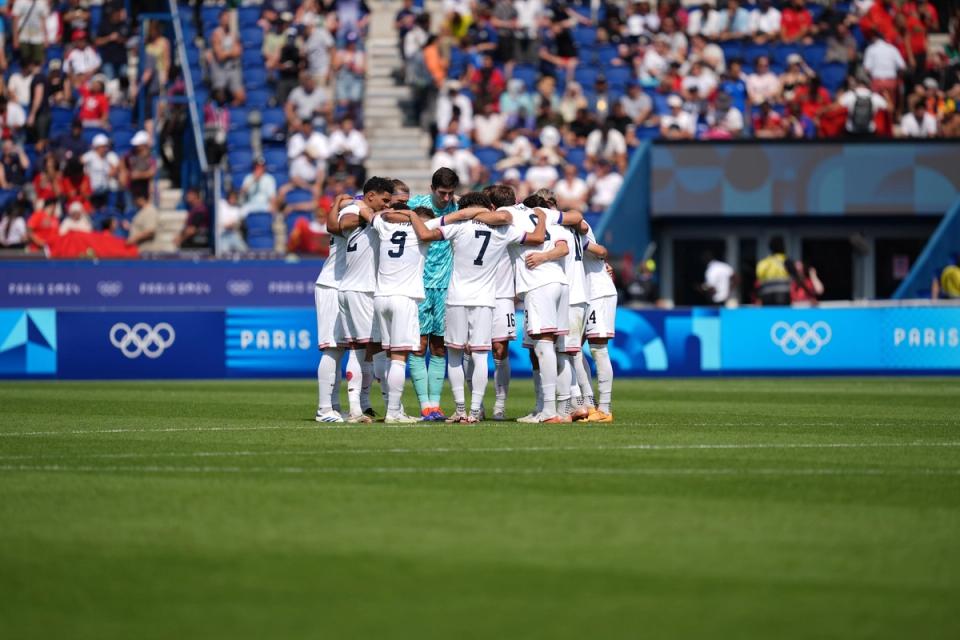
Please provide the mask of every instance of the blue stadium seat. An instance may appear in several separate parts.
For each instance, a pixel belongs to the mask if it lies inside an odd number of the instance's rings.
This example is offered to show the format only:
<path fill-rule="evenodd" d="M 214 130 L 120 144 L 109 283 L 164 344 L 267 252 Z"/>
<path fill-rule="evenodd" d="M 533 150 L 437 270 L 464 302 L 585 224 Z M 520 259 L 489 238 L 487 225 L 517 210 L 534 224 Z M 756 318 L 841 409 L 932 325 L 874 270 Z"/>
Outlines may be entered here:
<path fill-rule="evenodd" d="M 622 92 L 625 88 L 627 84 L 633 77 L 632 68 L 625 66 L 615 66 L 606 69 L 606 75 L 608 86 L 612 89 L 618 89 Z"/>
<path fill-rule="evenodd" d="M 51 109 L 51 126 L 54 131 L 68 129 L 73 121 L 75 113 L 74 109 L 60 106 L 53 106 Z"/>
<path fill-rule="evenodd" d="M 113 131 L 112 135 L 113 147 L 117 153 L 121 153 L 125 152 L 131 148 L 131 142 L 132 138 L 135 134 L 132 129 L 118 129 Z"/>
<path fill-rule="evenodd" d="M 262 111 L 262 121 L 261 128 L 263 137 L 265 141 L 282 141 L 285 137 L 286 120 L 282 108 L 276 107 L 274 108 L 267 108 Z"/>
<path fill-rule="evenodd" d="M 823 64 L 826 53 L 826 44 L 819 42 L 804 47 L 800 53 L 804 58 L 805 62 L 813 69 L 817 69 Z"/>
<path fill-rule="evenodd" d="M 592 47 L 596 42 L 596 27 L 578 25 L 573 31 L 573 38 L 578 47 Z"/>
<path fill-rule="evenodd" d="M 264 61 L 262 51 L 258 48 L 247 48 L 243 50 L 242 59 L 243 68 L 263 67 Z"/>
<path fill-rule="evenodd" d="M 90 5 L 90 33 L 97 34 L 103 15 L 103 9 L 102 5 Z"/>
<path fill-rule="evenodd" d="M 469 55 L 458 47 L 452 47 L 450 51 L 450 62 L 448 70 L 448 78 L 459 78 L 465 73 L 469 62 Z"/>
<path fill-rule="evenodd" d="M 248 170 L 252 166 L 253 158 L 252 150 L 246 149 L 230 149 L 228 152 L 228 159 L 231 170 L 236 171 Z"/>
<path fill-rule="evenodd" d="M 132 113 L 130 109 L 120 106 L 111 106 L 109 114 L 109 121 L 113 129 L 126 128 L 130 127 L 132 123 Z"/>
<path fill-rule="evenodd" d="M 9 189 L 7 190 L 0 190 L 0 210 L 5 210 L 13 203 L 16 198 L 18 194 L 19 190 L 13 189 Z"/>
<path fill-rule="evenodd" d="M 742 54 L 745 64 L 755 65 L 757 58 L 761 56 L 770 56 L 771 52 L 771 47 L 767 45 L 763 45 L 754 43 L 749 43 L 743 46 Z"/>
<path fill-rule="evenodd" d="M 731 60 L 737 59 L 742 57 L 742 44 L 738 41 L 731 40 L 729 41 L 720 42 L 719 45 L 724 53 L 725 59 L 728 65 Z"/>
<path fill-rule="evenodd" d="M 238 20 L 241 28 L 246 28 L 256 26 L 260 16 L 261 10 L 261 6 L 244 6 L 239 8 Z"/>
<path fill-rule="evenodd" d="M 228 132 L 226 141 L 227 143 L 227 148 L 231 150 L 247 150 L 251 148 L 251 139 L 249 130 L 235 130 Z"/>
<path fill-rule="evenodd" d="M 636 138 L 644 140 L 659 138 L 660 133 L 660 129 L 656 126 L 640 126 L 635 129 Z"/>
<path fill-rule="evenodd" d="M 248 126 L 247 120 L 248 116 L 248 109 L 245 107 L 231 107 L 228 109 L 230 117 L 230 130 L 246 129 Z"/>
<path fill-rule="evenodd" d="M 538 69 L 532 65 L 524 64 L 518 64 L 514 67 L 513 74 L 513 78 L 517 78 L 523 80 L 527 87 L 527 89 L 532 91 L 535 87 L 539 74 Z"/>
<path fill-rule="evenodd" d="M 54 45 L 47 48 L 45 52 L 45 58 L 48 65 L 50 60 L 58 59 L 62 60 L 64 56 L 64 51 L 63 47 Z"/>
<path fill-rule="evenodd" d="M 791 55 L 795 53 L 802 55 L 802 49 L 800 45 L 792 44 L 779 44 L 774 47 L 773 54 L 773 61 L 785 68 L 787 65 L 787 58 Z"/>
<path fill-rule="evenodd" d="M 575 147 L 567 149 L 566 158 L 567 163 L 574 165 L 579 169 L 583 168 L 586 157 L 585 147 Z"/>
<path fill-rule="evenodd" d="M 301 204 L 311 202 L 313 197 L 310 191 L 302 189 L 293 189 L 287 193 L 285 200 L 286 204 Z"/>
<path fill-rule="evenodd" d="M 268 171 L 273 174 L 282 170 L 286 170 L 287 166 L 287 152 L 285 148 L 268 148 L 263 149 L 264 157 Z M 283 184 L 277 179 L 278 185 Z"/>
<path fill-rule="evenodd" d="M 493 166 L 504 157 L 504 153 L 499 148 L 479 146 L 474 149 L 474 154 L 482 165 L 489 167 Z"/>
<path fill-rule="evenodd" d="M 267 83 L 267 75 L 265 69 L 261 67 L 253 67 L 251 68 L 245 68 L 243 74 L 244 82 L 246 87 L 251 90 L 266 87 Z"/>
<path fill-rule="evenodd" d="M 190 45 L 185 47 L 186 51 L 186 55 L 188 62 L 191 66 L 199 65 L 201 58 L 199 50 L 194 46 Z"/>
<path fill-rule="evenodd" d="M 250 89 L 247 93 L 247 106 L 252 109 L 263 110 L 268 106 L 270 99 L 274 97 L 274 92 L 268 90 L 263 88 L 259 88 L 255 89 Z"/>
<path fill-rule="evenodd" d="M 843 86 L 847 73 L 847 65 L 844 63 L 824 63 L 819 68 L 819 72 L 823 86 L 828 89 L 831 93 L 835 93 L 839 88 Z"/>
<path fill-rule="evenodd" d="M 575 71 L 575 79 L 585 91 L 593 88 L 596 79 L 599 74 L 597 67 L 582 66 L 578 66 Z"/>
<path fill-rule="evenodd" d="M 599 65 L 603 67 L 609 67 L 611 62 L 619 57 L 619 56 L 616 46 L 612 45 L 604 45 L 596 48 L 595 52 L 597 59 Z M 609 75 L 609 68 L 607 72 Z"/>
<path fill-rule="evenodd" d="M 261 28 L 257 26 L 242 28 L 240 34 L 242 39 L 243 45 L 245 49 L 254 47 L 258 50 L 261 49 L 263 42 L 263 32 Z"/>
<path fill-rule="evenodd" d="M 204 6 L 201 11 L 201 18 L 205 27 L 212 25 L 215 27 L 218 23 L 220 14 L 223 9 L 217 6 Z"/>

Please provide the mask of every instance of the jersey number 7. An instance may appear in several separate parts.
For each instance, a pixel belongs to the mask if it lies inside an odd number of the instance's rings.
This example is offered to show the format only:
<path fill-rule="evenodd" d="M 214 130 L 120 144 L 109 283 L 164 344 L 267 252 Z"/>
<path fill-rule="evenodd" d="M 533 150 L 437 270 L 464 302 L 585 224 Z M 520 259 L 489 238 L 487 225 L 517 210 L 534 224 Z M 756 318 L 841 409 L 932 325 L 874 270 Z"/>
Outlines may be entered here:
<path fill-rule="evenodd" d="M 475 230 L 475 238 L 479 239 L 483 237 L 483 242 L 479 252 L 473 264 L 477 266 L 483 266 L 483 258 L 488 247 L 491 237 L 491 231 L 485 230 Z"/>

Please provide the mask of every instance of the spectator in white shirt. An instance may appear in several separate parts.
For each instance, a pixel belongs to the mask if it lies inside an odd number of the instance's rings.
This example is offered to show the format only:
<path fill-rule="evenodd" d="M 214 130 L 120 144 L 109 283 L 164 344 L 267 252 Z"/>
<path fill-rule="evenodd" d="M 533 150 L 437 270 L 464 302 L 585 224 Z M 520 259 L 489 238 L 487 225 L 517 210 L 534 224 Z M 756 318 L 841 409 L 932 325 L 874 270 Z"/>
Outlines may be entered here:
<path fill-rule="evenodd" d="M 714 305 L 724 305 L 730 299 L 736 284 L 736 275 L 734 270 L 730 265 L 707 254 L 705 258 L 706 266 L 703 283 L 700 288 Z"/>
<path fill-rule="evenodd" d="M 549 163 L 549 155 L 539 152 L 536 155 L 535 165 L 529 168 L 525 176 L 525 180 L 531 192 L 535 192 L 540 189 L 552 189 L 559 179 L 559 174 L 556 168 Z"/>
<path fill-rule="evenodd" d="M 37 69 L 33 64 L 29 62 L 23 65 L 22 69 L 14 72 L 10 76 L 7 85 L 9 96 L 26 109 L 31 101 L 31 93 L 30 91 L 34 75 Z"/>
<path fill-rule="evenodd" d="M 700 7 L 695 9 L 689 13 L 687 24 L 687 33 L 691 36 L 701 35 L 711 39 L 716 37 L 720 31 L 720 15 L 713 5 L 705 1 Z"/>
<path fill-rule="evenodd" d="M 590 192 L 589 203 L 592 211 L 600 212 L 606 210 L 614 201 L 623 183 L 623 177 L 612 169 L 611 164 L 604 160 L 600 160 L 596 165 L 595 172 L 589 175 L 586 182 Z"/>
<path fill-rule="evenodd" d="M 64 65 L 64 71 L 71 79 L 74 86 L 84 85 L 100 68 L 102 61 L 95 48 L 90 45 L 86 31 L 77 31 L 72 34 L 72 40 L 74 47 L 67 56 Z"/>
<path fill-rule="evenodd" d="M 0 95 L 0 128 L 8 129 L 12 137 L 17 140 L 22 139 L 21 132 L 26 123 L 26 113 L 23 107 L 17 102 L 13 100 L 9 100 L 4 96 Z"/>
<path fill-rule="evenodd" d="M 757 58 L 754 73 L 747 75 L 746 84 L 748 95 L 752 104 L 759 105 L 765 102 L 779 103 L 781 96 L 781 83 L 777 76 L 770 70 L 769 59 L 766 55 Z"/>
<path fill-rule="evenodd" d="M 292 90 L 288 96 L 284 107 L 288 125 L 289 126 L 298 121 L 311 120 L 316 117 L 326 117 L 331 113 L 332 103 L 326 89 L 318 85 L 313 75 L 309 71 L 305 70 L 300 73 L 300 84 Z"/>
<path fill-rule="evenodd" d="M 586 165 L 587 169 L 591 169 L 598 160 L 604 160 L 623 171 L 626 165 L 627 145 L 624 135 L 614 128 L 609 120 L 588 135 L 585 143 Z"/>
<path fill-rule="evenodd" d="M 499 170 L 504 170 L 511 167 L 516 167 L 528 165 L 533 158 L 534 148 L 530 140 L 517 129 L 511 129 L 507 131 L 507 140 L 502 146 L 505 157 L 498 161 L 496 167 Z"/>
<path fill-rule="evenodd" d="M 496 112 L 493 103 L 487 103 L 482 108 L 481 113 L 474 117 L 472 130 L 474 143 L 479 146 L 492 147 L 500 147 L 506 128 L 505 124 L 506 120 L 502 114 Z"/>
<path fill-rule="evenodd" d="M 651 98 L 643 90 L 637 82 L 630 82 L 627 87 L 627 92 L 620 100 L 620 104 L 622 105 L 627 116 L 629 116 L 635 125 L 641 125 L 649 118 L 653 110 L 653 104 Z"/>
<path fill-rule="evenodd" d="M 680 96 L 672 95 L 666 100 L 671 113 L 662 116 L 660 120 L 661 134 L 662 137 L 673 140 L 684 139 L 692 139 L 696 131 L 696 122 L 694 117 L 690 112 L 683 110 L 684 102 Z"/>
<path fill-rule="evenodd" d="M 716 96 L 715 105 L 707 112 L 706 121 L 709 129 L 705 137 L 709 139 L 730 139 L 739 137 L 743 130 L 744 126 L 743 114 L 732 103 L 730 95 L 722 92 Z"/>
<path fill-rule="evenodd" d="M 641 80 L 649 81 L 658 80 L 664 75 L 669 68 L 670 60 L 669 52 L 670 50 L 670 39 L 661 33 L 655 39 L 652 47 L 647 47 L 646 51 L 639 65 L 638 74 Z"/>
<path fill-rule="evenodd" d="M 458 138 L 452 135 L 445 135 L 442 140 L 441 149 L 434 153 L 431 164 L 431 171 L 434 172 L 443 167 L 450 168 L 457 174 L 461 184 L 473 184 L 480 174 L 480 162 L 472 152 L 467 149 L 461 149 Z"/>
<path fill-rule="evenodd" d="M 369 153 L 368 143 L 363 133 L 355 128 L 352 118 L 343 118 L 339 129 L 333 131 L 329 137 L 330 155 L 345 155 L 348 165 L 356 167 L 362 166 Z"/>
<path fill-rule="evenodd" d="M 82 203 L 78 201 L 74 201 L 68 208 L 68 216 L 60 223 L 59 230 L 60 236 L 74 231 L 78 232 L 89 233 L 93 230 L 91 221 Z"/>
<path fill-rule="evenodd" d="M 863 84 L 859 84 L 855 89 L 844 94 L 838 99 L 838 103 L 847 110 L 846 131 L 852 135 L 872 135 L 876 130 L 875 116 L 877 112 L 888 108 L 888 103 L 882 96 Z"/>
<path fill-rule="evenodd" d="M 906 69 L 906 64 L 902 56 L 897 48 L 884 40 L 881 36 L 875 35 L 873 41 L 864 51 L 863 66 L 871 78 L 871 87 L 874 91 L 882 94 L 887 93 L 892 94 L 897 90 L 900 73 Z"/>
<path fill-rule="evenodd" d="M 938 133 L 938 123 L 936 117 L 927 110 L 923 100 L 917 100 L 914 105 L 912 111 L 904 115 L 900 124 L 902 137 L 921 138 L 930 138 L 937 137 Z"/>
<path fill-rule="evenodd" d="M 692 63 L 688 76 L 683 78 L 681 85 L 684 96 L 687 100 L 691 100 L 693 91 L 696 90 L 699 97 L 703 97 L 710 96 L 713 92 L 717 85 L 717 78 L 713 71 L 705 67 L 701 61 L 697 60 Z"/>
<path fill-rule="evenodd" d="M 293 190 L 303 190 L 311 192 L 314 197 L 318 196 L 325 177 L 325 169 L 323 164 L 319 162 L 319 157 L 322 151 L 316 144 L 305 145 L 299 144 L 292 144 L 288 150 L 289 168 L 289 177 L 290 181 L 278 189 L 275 205 L 277 211 L 283 211 L 286 205 L 286 197 Z"/>
<path fill-rule="evenodd" d="M 772 6 L 771 0 L 760 0 L 758 7 L 751 12 L 750 17 L 750 25 L 749 30 L 755 42 L 761 44 L 776 40 L 779 35 L 781 27 L 781 14 L 779 10 Z"/>
<path fill-rule="evenodd" d="M 85 173 L 89 179 L 92 195 L 91 201 L 96 206 L 104 204 L 108 194 L 119 190 L 119 182 L 120 160 L 117 154 L 109 149 L 110 142 L 108 137 L 101 133 L 94 136 L 90 149 L 81 158 Z"/>
<path fill-rule="evenodd" d="M 439 95 L 437 99 L 437 108 L 436 119 L 438 130 L 444 133 L 455 115 L 455 110 L 459 110 L 460 131 L 469 136 L 472 130 L 474 113 L 473 108 L 473 103 L 470 98 L 461 92 L 462 86 L 459 81 L 450 81 Z"/>
<path fill-rule="evenodd" d="M 247 251 L 247 246 L 243 238 L 241 229 L 245 215 L 244 209 L 239 204 L 239 192 L 232 188 L 228 193 L 226 198 L 221 200 L 218 205 L 216 219 L 216 223 L 218 235 L 218 246 L 225 253 L 242 252 Z"/>
<path fill-rule="evenodd" d="M 572 164 L 566 164 L 563 168 L 563 176 L 554 186 L 559 208 L 563 210 L 573 210 L 582 211 L 586 209 L 589 189 L 585 181 L 578 176 L 578 168 Z"/>
<path fill-rule="evenodd" d="M 317 118 L 312 121 L 308 120 L 302 121 L 296 131 L 288 139 L 288 152 L 292 145 L 300 145 L 304 148 L 311 143 L 315 145 L 320 151 L 319 159 L 325 163 L 331 155 L 329 140 L 325 134 L 317 129 L 323 125 L 323 119 Z"/>
<path fill-rule="evenodd" d="M 277 192 L 276 179 L 266 171 L 266 163 L 263 157 L 257 157 L 254 162 L 252 172 L 245 177 L 240 188 L 240 201 L 242 205 L 244 218 L 249 212 L 265 212 L 270 210 Z"/>
<path fill-rule="evenodd" d="M 631 12 L 627 19 L 626 25 L 628 34 L 633 37 L 637 38 L 641 36 L 659 32 L 660 28 L 660 18 L 655 12 L 651 11 L 650 3 L 645 1 L 633 4 L 630 10 Z"/>

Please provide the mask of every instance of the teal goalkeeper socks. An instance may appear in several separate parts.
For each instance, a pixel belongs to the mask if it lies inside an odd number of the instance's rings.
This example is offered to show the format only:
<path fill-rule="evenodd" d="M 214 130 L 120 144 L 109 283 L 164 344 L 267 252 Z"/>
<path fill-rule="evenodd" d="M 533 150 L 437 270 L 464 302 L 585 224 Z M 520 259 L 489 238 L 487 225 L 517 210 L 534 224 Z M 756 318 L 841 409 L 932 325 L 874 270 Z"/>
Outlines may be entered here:
<path fill-rule="evenodd" d="M 429 401 L 432 406 L 439 406 L 440 404 L 446 370 L 446 358 L 431 355 L 429 363 L 428 373 L 429 385 Z"/>
<path fill-rule="evenodd" d="M 412 354 L 408 358 L 409 364 L 410 376 L 416 393 L 422 409 L 430 404 L 428 390 L 428 372 L 425 357 Z"/>

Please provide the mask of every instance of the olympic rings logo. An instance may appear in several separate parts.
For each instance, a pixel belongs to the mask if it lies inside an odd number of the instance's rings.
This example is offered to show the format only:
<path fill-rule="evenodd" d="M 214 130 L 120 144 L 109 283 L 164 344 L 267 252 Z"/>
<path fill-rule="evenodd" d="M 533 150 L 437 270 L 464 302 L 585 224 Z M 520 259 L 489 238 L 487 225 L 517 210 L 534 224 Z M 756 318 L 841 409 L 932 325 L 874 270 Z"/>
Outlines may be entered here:
<path fill-rule="evenodd" d="M 798 321 L 792 325 L 780 320 L 771 327 L 770 336 L 774 344 L 780 347 L 786 355 L 793 356 L 801 353 L 811 356 L 816 355 L 830 342 L 832 335 L 831 327 L 825 322 L 819 320 L 811 325 L 806 322 Z"/>
<path fill-rule="evenodd" d="M 114 347 L 118 348 L 127 359 L 135 359 L 143 355 L 152 359 L 160 357 L 168 347 L 172 346 L 175 340 L 175 331 L 169 323 L 163 322 L 159 323 L 154 327 L 142 322 L 130 326 L 123 322 L 112 325 L 109 334 L 109 338 Z"/>

